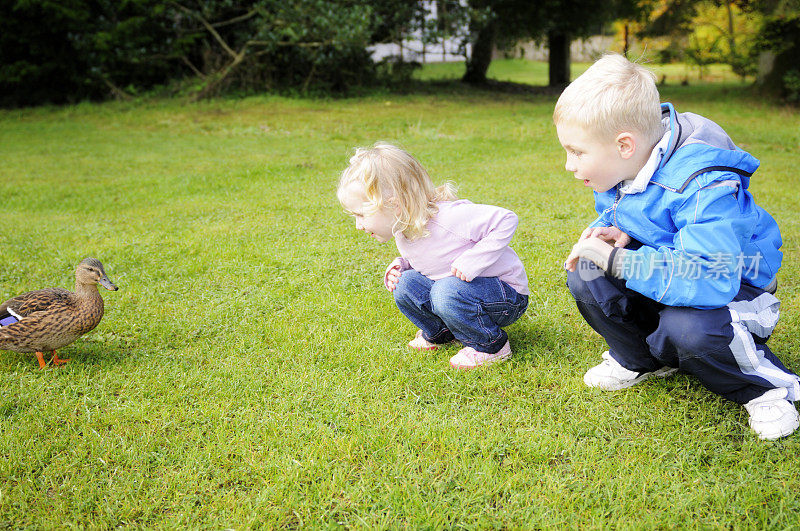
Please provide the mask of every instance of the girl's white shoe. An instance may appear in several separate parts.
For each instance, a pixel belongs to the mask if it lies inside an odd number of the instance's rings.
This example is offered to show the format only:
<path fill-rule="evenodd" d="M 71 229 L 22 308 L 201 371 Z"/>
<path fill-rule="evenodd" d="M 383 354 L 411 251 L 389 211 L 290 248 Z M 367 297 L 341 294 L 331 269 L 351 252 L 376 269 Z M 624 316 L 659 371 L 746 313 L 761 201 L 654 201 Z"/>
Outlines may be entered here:
<path fill-rule="evenodd" d="M 408 344 L 408 346 L 414 349 L 419 350 L 433 350 L 448 345 L 457 343 L 458 341 L 454 339 L 448 342 L 439 344 L 430 342 L 425 339 L 422 334 L 422 330 L 418 330 L 415 335 L 414 339 L 411 340 Z"/>
<path fill-rule="evenodd" d="M 418 330 L 414 338 L 408 344 L 408 346 L 416 350 L 432 350 L 437 349 L 439 345 L 430 342 L 425 339 L 422 334 L 422 330 Z"/>
<path fill-rule="evenodd" d="M 480 366 L 488 365 L 508 359 L 512 354 L 508 340 L 499 351 L 491 354 L 478 351 L 470 347 L 466 347 L 462 349 L 450 359 L 450 366 L 457 369 L 463 369 L 467 370 L 476 368 Z"/>

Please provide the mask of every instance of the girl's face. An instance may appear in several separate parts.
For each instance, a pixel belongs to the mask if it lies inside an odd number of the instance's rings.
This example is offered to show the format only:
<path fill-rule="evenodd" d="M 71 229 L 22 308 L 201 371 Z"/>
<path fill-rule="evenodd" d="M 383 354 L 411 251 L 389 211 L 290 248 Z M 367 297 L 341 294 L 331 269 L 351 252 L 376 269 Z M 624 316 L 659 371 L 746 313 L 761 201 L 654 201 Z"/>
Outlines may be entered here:
<path fill-rule="evenodd" d="M 367 199 L 363 189 L 359 184 L 353 183 L 346 187 L 341 201 L 345 209 L 354 216 L 357 230 L 362 230 L 380 242 L 387 242 L 393 238 L 393 228 L 398 218 L 391 209 L 385 206 L 373 212 L 372 204 Z"/>

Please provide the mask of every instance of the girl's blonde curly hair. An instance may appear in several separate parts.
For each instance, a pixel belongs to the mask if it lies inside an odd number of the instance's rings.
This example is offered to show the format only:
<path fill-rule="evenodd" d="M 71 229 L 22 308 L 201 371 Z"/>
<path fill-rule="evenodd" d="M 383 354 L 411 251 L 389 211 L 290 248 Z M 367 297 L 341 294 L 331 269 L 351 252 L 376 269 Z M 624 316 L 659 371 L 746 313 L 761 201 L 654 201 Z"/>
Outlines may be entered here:
<path fill-rule="evenodd" d="M 355 154 L 350 158 L 348 167 L 344 170 L 339 181 L 337 192 L 340 204 L 346 196 L 346 189 L 354 183 L 361 186 L 369 203 L 369 211 L 374 212 L 385 206 L 393 209 L 397 215 L 397 221 L 392 232 L 401 232 L 409 240 L 414 240 L 428 235 L 426 228 L 428 221 L 438 210 L 436 203 L 442 201 L 452 201 L 456 199 L 456 190 L 453 184 L 449 182 L 435 188 L 430 177 L 421 164 L 405 150 L 390 144 L 380 142 L 369 148 L 357 148 Z"/>

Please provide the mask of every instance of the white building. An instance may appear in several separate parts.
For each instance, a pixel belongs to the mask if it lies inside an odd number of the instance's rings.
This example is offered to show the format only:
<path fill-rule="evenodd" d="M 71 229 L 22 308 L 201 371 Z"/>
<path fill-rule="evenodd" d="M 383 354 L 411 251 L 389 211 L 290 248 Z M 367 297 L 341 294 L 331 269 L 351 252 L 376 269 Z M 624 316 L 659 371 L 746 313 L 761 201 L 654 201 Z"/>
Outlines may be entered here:
<path fill-rule="evenodd" d="M 372 59 L 377 62 L 388 57 L 398 57 L 407 62 L 416 61 L 421 63 L 442 62 L 457 62 L 465 60 L 465 55 L 470 53 L 470 45 L 466 43 L 466 50 L 460 49 L 461 41 L 459 37 L 450 37 L 440 42 L 427 44 L 422 42 L 420 30 L 416 30 L 408 35 L 403 39 L 402 43 L 384 43 L 373 45 L 368 48 L 372 55 Z M 422 4 L 426 9 L 426 21 L 435 20 L 437 16 L 437 0 L 423 0 Z M 465 0 L 460 0 L 461 4 L 465 6 Z M 465 29 L 459 33 L 466 33 Z"/>

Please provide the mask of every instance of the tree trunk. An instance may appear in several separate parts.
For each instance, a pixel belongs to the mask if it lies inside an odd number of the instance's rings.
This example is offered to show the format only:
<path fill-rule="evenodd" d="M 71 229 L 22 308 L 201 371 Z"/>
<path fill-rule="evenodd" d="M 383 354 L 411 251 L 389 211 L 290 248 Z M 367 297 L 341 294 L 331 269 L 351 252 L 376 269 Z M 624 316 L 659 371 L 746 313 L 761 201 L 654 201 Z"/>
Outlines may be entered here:
<path fill-rule="evenodd" d="M 571 39 L 566 33 L 548 33 L 549 63 L 549 87 L 555 87 L 567 85 L 570 81 L 570 47 Z"/>
<path fill-rule="evenodd" d="M 624 28 L 623 36 L 624 40 L 623 47 L 623 56 L 627 58 L 629 50 L 629 25 L 625 21 L 623 30 Z"/>
<path fill-rule="evenodd" d="M 788 71 L 796 68 L 796 58 L 797 52 L 791 48 L 789 50 L 779 54 L 769 51 L 762 52 L 759 57 L 759 67 L 756 83 L 764 93 L 780 97 L 785 97 L 787 92 L 784 80 L 784 77 Z"/>
<path fill-rule="evenodd" d="M 472 52 L 466 63 L 466 71 L 462 79 L 463 82 L 474 84 L 485 84 L 487 80 L 486 76 L 492 57 L 496 36 L 496 26 L 493 21 L 484 26 L 477 29 L 477 35 L 473 43 Z"/>
<path fill-rule="evenodd" d="M 729 54 L 730 60 L 732 64 L 736 57 L 736 50 L 735 37 L 734 16 L 732 8 L 730 1 L 726 1 L 725 5 L 727 9 L 728 21 L 728 26 Z"/>

